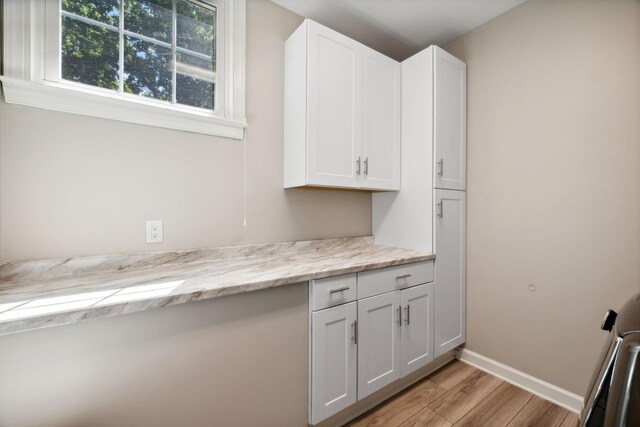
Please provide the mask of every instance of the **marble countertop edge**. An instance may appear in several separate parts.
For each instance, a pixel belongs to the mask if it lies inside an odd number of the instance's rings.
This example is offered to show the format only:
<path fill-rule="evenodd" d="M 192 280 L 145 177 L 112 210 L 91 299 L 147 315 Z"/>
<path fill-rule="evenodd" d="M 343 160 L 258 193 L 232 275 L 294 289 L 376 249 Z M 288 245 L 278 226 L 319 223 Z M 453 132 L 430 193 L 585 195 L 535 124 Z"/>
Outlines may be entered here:
<path fill-rule="evenodd" d="M 153 278 L 144 276 L 138 280 L 144 286 L 154 281 L 162 284 L 167 282 L 180 283 L 190 280 L 197 283 L 189 283 L 182 288 L 180 284 L 168 294 L 80 308 L 6 320 L 2 320 L 0 311 L 0 335 L 10 334 L 61 325 L 69 324 L 97 318 L 109 317 L 157 308 L 227 296 L 305 282 L 328 277 L 435 259 L 434 254 L 375 245 L 371 239 L 343 239 L 344 247 L 330 245 L 330 248 L 311 250 L 302 249 L 295 251 L 297 258 L 291 262 L 292 250 L 279 254 L 266 254 L 269 261 L 261 264 L 260 255 L 239 257 L 242 263 L 234 272 L 234 265 L 224 268 L 224 262 L 219 260 L 211 265 L 210 269 L 193 273 L 176 270 L 175 275 L 171 274 L 170 264 L 164 265 L 163 274 Z M 203 269 L 207 267 L 206 261 L 193 260 L 183 264 Z M 85 285 L 88 290 L 96 290 L 101 283 L 90 284 L 90 275 Z M 131 289 L 131 285 L 119 285 L 127 292 Z M 82 286 L 69 287 L 75 292 L 82 290 Z M 8 292 L 4 290 L 0 294 L 0 306 L 3 302 L 2 296 Z M 115 283 L 118 276 L 117 271 L 112 274 Z M 252 262 L 255 262 L 255 271 L 251 270 Z M 326 263 L 324 257 L 324 252 L 327 256 Z M 57 281 L 65 281 L 58 277 Z M 134 282 L 135 277 L 128 281 Z"/>

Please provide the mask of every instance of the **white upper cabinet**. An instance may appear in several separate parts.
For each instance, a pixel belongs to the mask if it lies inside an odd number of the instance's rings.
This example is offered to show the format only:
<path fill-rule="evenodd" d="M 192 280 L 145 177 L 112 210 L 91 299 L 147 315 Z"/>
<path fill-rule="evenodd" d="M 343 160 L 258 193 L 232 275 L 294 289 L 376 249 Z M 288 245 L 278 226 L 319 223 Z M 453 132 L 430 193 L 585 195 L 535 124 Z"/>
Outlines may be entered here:
<path fill-rule="evenodd" d="M 434 164 L 434 187 L 443 189 L 466 190 L 466 64 L 438 47 L 434 47 Z"/>
<path fill-rule="evenodd" d="M 400 174 L 401 88 L 401 64 L 371 49 L 364 47 L 363 54 L 364 62 L 363 71 L 362 142 L 363 166 L 361 187 L 371 189 L 400 189 Z"/>
<path fill-rule="evenodd" d="M 314 186 L 378 190 L 398 190 L 400 186 L 400 64 L 335 31 L 306 19 L 285 43 L 285 98 L 284 187 Z"/>
<path fill-rule="evenodd" d="M 361 119 L 361 105 L 358 101 L 361 96 L 361 82 L 362 52 L 358 43 L 340 34 L 319 25 L 308 24 L 308 64 L 306 88 L 307 94 L 307 180 L 308 184 L 345 187 L 353 187 L 358 185 L 356 159 L 361 155 L 360 151 L 361 129 L 356 125 Z"/>

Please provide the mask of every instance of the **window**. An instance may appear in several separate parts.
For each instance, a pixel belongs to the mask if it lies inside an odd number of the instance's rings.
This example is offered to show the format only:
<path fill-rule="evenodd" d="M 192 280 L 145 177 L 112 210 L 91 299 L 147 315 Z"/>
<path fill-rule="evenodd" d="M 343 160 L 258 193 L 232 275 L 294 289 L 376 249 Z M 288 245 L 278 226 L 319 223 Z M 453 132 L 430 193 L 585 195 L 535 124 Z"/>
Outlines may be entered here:
<path fill-rule="evenodd" d="M 216 42 L 217 6 L 210 3 L 182 0 L 62 0 L 60 57 L 62 79 L 179 104 L 214 110 L 215 98 Z"/>
<path fill-rule="evenodd" d="M 5 3 L 5 73 L 1 78 L 6 101 L 26 105 L 240 139 L 244 125 L 244 0 L 26 0 Z"/>

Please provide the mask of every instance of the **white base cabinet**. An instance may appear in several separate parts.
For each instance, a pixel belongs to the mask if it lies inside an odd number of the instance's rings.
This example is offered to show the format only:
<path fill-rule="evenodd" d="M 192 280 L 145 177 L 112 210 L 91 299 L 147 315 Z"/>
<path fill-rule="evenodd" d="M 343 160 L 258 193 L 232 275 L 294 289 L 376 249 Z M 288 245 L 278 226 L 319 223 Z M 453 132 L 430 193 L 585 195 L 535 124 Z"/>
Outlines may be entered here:
<path fill-rule="evenodd" d="M 434 278 L 433 260 L 313 281 L 310 282 L 311 328 L 310 393 L 310 424 L 316 424 L 389 384 L 430 363 L 434 357 Z M 354 284 L 357 288 L 357 295 L 353 292 Z"/>
<path fill-rule="evenodd" d="M 396 291 L 363 299 L 358 301 L 359 338 L 358 357 L 358 400 L 362 398 L 400 378 L 400 320 L 398 312 L 400 311 L 400 293 Z"/>
<path fill-rule="evenodd" d="M 434 333 L 430 332 L 434 330 L 434 283 L 429 283 L 404 290 L 401 292 L 402 322 L 403 322 L 401 340 L 401 376 L 405 376 L 426 365 L 434 359 Z"/>
<path fill-rule="evenodd" d="M 357 401 L 356 388 L 357 350 L 356 335 L 356 320 L 357 312 L 356 301 L 312 313 L 312 358 L 313 362 L 311 372 L 312 395 L 311 410 L 311 423 L 315 424 L 331 415 L 336 413 Z"/>
<path fill-rule="evenodd" d="M 434 326 L 433 282 L 364 299 L 358 301 L 359 339 L 358 354 L 358 400 L 363 398 L 402 377 L 424 366 L 433 360 Z"/>

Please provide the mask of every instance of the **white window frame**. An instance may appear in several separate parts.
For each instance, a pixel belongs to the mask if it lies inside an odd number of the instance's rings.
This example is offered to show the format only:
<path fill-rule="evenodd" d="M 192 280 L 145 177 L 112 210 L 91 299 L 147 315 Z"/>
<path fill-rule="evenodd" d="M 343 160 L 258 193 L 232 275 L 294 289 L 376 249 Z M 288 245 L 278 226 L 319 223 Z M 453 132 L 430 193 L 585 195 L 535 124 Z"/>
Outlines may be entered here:
<path fill-rule="evenodd" d="M 59 14 L 60 0 L 4 0 L 3 74 L 0 78 L 6 103 L 104 118 L 152 126 L 205 134 L 241 140 L 246 126 L 245 111 L 245 58 L 246 0 L 217 0 L 209 2 L 218 6 L 224 17 L 219 35 L 225 48 L 217 50 L 216 103 L 214 111 L 131 95 L 60 79 L 60 21 Z"/>

